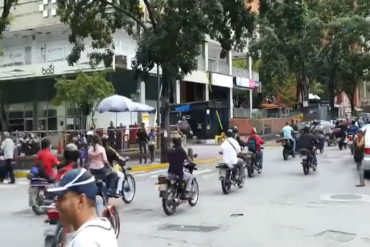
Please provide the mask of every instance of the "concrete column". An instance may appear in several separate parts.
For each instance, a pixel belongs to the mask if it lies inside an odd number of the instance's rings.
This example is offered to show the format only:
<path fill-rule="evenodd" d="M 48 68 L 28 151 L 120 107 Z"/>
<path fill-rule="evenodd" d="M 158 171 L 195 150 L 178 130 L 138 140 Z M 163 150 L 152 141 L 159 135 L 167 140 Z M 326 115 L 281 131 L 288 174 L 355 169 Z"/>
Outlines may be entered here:
<path fill-rule="evenodd" d="M 209 87 L 208 82 L 205 86 L 205 101 L 209 101 Z"/>
<path fill-rule="evenodd" d="M 229 75 L 232 75 L 232 51 L 229 51 L 228 55 L 228 59 L 229 71 Z"/>
<path fill-rule="evenodd" d="M 209 70 L 208 57 L 208 44 L 206 41 L 204 44 L 204 51 L 205 67 L 205 71 L 208 71 Z"/>
<path fill-rule="evenodd" d="M 145 83 L 146 82 L 142 81 L 140 83 L 140 103 L 145 104 Z"/>
<path fill-rule="evenodd" d="M 181 102 L 180 98 L 181 94 L 180 96 L 180 80 L 176 80 L 175 88 L 176 90 L 175 89 L 176 93 L 176 98 L 175 96 L 176 102 L 175 100 L 176 104 L 180 104 L 180 100 Z"/>
<path fill-rule="evenodd" d="M 249 99 L 250 97 L 249 111 L 249 115 L 250 119 L 252 119 L 253 99 L 253 91 L 251 88 L 250 92 L 250 96 Z M 252 79 L 252 60 L 251 56 L 248 56 L 248 65 L 249 75 L 249 79 Z M 247 41 L 248 53 L 249 51 L 249 38 Z"/>
<path fill-rule="evenodd" d="M 233 102 L 233 88 L 230 88 L 229 91 L 230 107 L 230 119 L 233 118 L 233 107 L 234 109 Z"/>

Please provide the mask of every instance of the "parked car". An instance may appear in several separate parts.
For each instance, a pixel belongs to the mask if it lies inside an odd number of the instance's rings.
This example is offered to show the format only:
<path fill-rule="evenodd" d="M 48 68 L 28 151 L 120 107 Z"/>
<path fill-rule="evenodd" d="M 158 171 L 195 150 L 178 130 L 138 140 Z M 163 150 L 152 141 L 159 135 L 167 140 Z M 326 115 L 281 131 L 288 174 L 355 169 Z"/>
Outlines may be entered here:
<path fill-rule="evenodd" d="M 361 130 L 366 131 L 365 136 L 365 145 L 364 154 L 363 165 L 364 171 L 369 170 L 370 170 L 370 124 L 365 124 L 367 125 L 362 126 Z"/>

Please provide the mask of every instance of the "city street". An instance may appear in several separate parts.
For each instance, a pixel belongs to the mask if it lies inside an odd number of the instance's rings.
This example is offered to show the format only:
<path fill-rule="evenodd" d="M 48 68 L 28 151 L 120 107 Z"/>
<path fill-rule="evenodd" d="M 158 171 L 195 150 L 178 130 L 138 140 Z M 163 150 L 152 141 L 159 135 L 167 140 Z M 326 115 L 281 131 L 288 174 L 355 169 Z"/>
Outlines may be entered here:
<path fill-rule="evenodd" d="M 370 246 L 370 184 L 367 179 L 367 187 L 355 188 L 358 181 L 357 173 L 349 149 L 341 151 L 336 147 L 327 148 L 324 153 L 318 155 L 319 165 L 317 171 L 304 176 L 298 155 L 295 159 L 283 160 L 281 147 L 266 146 L 264 150 L 264 168 L 262 174 L 247 180 L 243 189 L 233 187 L 230 195 L 223 195 L 218 177 L 218 171 L 213 164 L 200 166 L 196 174 L 200 188 L 200 197 L 198 203 L 194 208 L 185 203 L 180 205 L 174 215 L 169 217 L 164 214 L 155 184 L 158 174 L 166 172 L 164 170 L 138 173 L 134 175 L 137 183 L 137 194 L 132 204 L 126 205 L 117 199 L 112 202 L 119 207 L 121 222 L 121 232 L 118 245 L 131 247 L 192 246 L 283 246 L 287 247 L 300 246 Z M 19 180 L 16 185 L 0 185 L 0 234 L 2 247 L 43 246 L 43 232 L 48 226 L 44 222 L 45 216 L 35 216 L 27 204 L 27 180 Z M 217 158 L 218 146 L 210 146 L 201 151 L 211 153 Z"/>

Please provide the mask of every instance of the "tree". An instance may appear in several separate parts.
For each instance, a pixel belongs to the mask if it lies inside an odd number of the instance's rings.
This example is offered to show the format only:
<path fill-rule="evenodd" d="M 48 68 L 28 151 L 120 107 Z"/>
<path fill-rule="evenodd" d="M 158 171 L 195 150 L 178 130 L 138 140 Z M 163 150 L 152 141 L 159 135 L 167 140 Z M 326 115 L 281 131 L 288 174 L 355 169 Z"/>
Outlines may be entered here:
<path fill-rule="evenodd" d="M 253 16 L 245 6 L 245 0 L 142 0 L 148 15 L 148 20 L 143 22 L 143 13 L 140 7 L 141 0 L 102 0 L 98 1 L 80 0 L 58 0 L 58 6 L 59 12 L 62 22 L 70 24 L 72 32 L 69 40 L 74 44 L 74 48 L 68 59 L 70 64 L 74 64 L 79 58 L 85 47 L 84 39 L 90 37 L 92 40 L 91 45 L 96 51 L 90 55 L 92 66 L 104 61 L 106 66 L 111 64 L 114 47 L 112 34 L 119 29 L 124 29 L 137 40 L 138 44 L 134 69 L 142 76 L 146 74 L 157 65 L 162 67 L 161 118 L 162 139 L 161 146 L 161 161 L 167 160 L 168 142 L 169 124 L 169 113 L 170 99 L 176 80 L 197 69 L 197 57 L 200 51 L 200 47 L 204 42 L 207 35 L 221 43 L 222 50 L 220 55 L 223 59 L 232 48 L 242 48 L 246 42 L 245 37 L 253 31 Z M 135 31 L 136 24 L 140 29 Z"/>
<path fill-rule="evenodd" d="M 300 0 L 273 1 L 261 0 L 261 6 L 260 17 L 259 21 L 261 38 L 253 42 L 252 47 L 252 56 L 261 58 L 261 66 L 260 68 L 261 80 L 268 83 L 277 78 L 281 81 L 286 80 L 292 73 L 295 77 L 296 85 L 296 98 L 297 102 L 302 103 L 308 100 L 309 88 L 311 83 L 315 80 L 316 76 L 315 72 L 320 62 L 319 58 L 322 47 L 322 22 L 312 9 L 312 1 Z M 304 114 L 308 114 L 308 107 L 303 107 Z"/>
<path fill-rule="evenodd" d="M 3 33 L 8 25 L 10 24 L 11 18 L 11 8 L 15 6 L 17 4 L 18 0 L 3 0 L 2 4 L 2 8 L 0 14 L 1 14 L 0 19 L 0 38 L 4 37 L 3 36 Z M 0 89 L 0 117 L 1 129 L 4 130 L 8 129 L 7 116 L 7 112 L 5 108 L 5 105 L 4 94 L 6 94 L 3 89 Z"/>
<path fill-rule="evenodd" d="M 114 94 L 114 88 L 112 84 L 105 79 L 106 73 L 102 72 L 91 74 L 93 75 L 88 75 L 80 71 L 75 79 L 68 79 L 65 77 L 59 79 L 55 85 L 56 90 L 56 94 L 53 101 L 56 105 L 60 105 L 65 104 L 66 108 L 73 111 L 75 118 L 81 118 L 81 127 L 85 128 L 87 124 L 87 118 L 90 114 L 93 125 L 95 125 L 94 120 L 95 110 L 99 101 L 100 101 L 104 98 Z"/>

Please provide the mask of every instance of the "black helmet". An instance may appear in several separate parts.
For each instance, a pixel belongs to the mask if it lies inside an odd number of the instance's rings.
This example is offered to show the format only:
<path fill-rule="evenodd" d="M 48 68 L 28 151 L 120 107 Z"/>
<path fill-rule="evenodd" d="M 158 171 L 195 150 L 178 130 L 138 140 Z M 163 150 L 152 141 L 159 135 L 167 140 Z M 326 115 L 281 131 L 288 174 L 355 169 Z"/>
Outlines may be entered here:
<path fill-rule="evenodd" d="M 305 126 L 303 130 L 304 133 L 309 133 L 310 131 L 310 127 L 309 126 Z"/>
<path fill-rule="evenodd" d="M 226 133 L 226 136 L 229 137 L 234 137 L 234 134 L 233 129 L 228 129 Z"/>
<path fill-rule="evenodd" d="M 232 130 L 234 133 L 238 133 L 238 128 L 235 124 L 232 128 Z"/>

